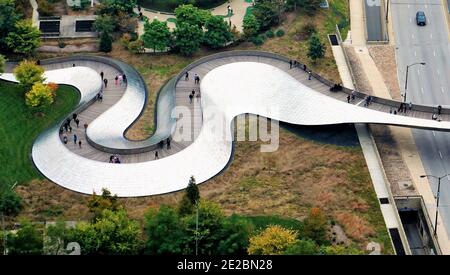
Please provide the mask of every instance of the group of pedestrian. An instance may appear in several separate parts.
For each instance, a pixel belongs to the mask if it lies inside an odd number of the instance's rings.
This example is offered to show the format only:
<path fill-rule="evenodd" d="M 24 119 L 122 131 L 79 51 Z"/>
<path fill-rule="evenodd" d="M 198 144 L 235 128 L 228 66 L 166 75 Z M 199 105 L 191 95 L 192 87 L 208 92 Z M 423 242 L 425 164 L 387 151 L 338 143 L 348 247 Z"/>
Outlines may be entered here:
<path fill-rule="evenodd" d="M 367 107 L 371 104 L 373 99 L 372 100 L 372 96 L 367 96 L 365 99 L 365 101 L 364 106 Z"/>
<path fill-rule="evenodd" d="M 406 103 L 402 103 L 404 102 L 400 103 L 400 104 L 397 110 L 398 113 L 405 113 L 406 115 L 407 111 L 407 107 Z"/>
<path fill-rule="evenodd" d="M 295 60 L 289 60 L 290 69 L 297 67 L 299 66 L 297 65 L 301 64 Z"/>
<path fill-rule="evenodd" d="M 109 163 L 119 163 L 119 164 L 121 163 L 120 159 L 118 155 L 111 155 L 109 161 Z"/>
<path fill-rule="evenodd" d="M 196 73 L 194 77 L 194 82 L 195 84 L 199 84 L 200 82 L 200 78 Z"/>
<path fill-rule="evenodd" d="M 62 140 L 64 144 L 68 144 L 68 134 L 72 134 L 72 127 L 71 125 L 72 119 L 78 129 L 80 121 L 77 114 L 73 113 L 71 118 L 67 118 L 65 122 L 59 131 L 59 134 L 62 135 Z M 82 148 L 82 142 L 74 132 L 73 137 L 73 141 L 76 146 L 78 143 L 79 148 Z"/>
<path fill-rule="evenodd" d="M 200 99 L 200 92 L 198 92 L 196 93 L 195 89 L 192 89 L 191 93 L 189 95 L 189 101 L 191 105 L 193 102 L 194 96 L 197 100 L 198 103 Z"/>
<path fill-rule="evenodd" d="M 127 79 L 125 74 L 118 74 L 120 75 L 116 75 L 115 78 L 115 83 L 116 87 L 118 85 L 122 85 L 122 83 L 127 84 Z"/>
<path fill-rule="evenodd" d="M 347 97 L 347 102 L 350 103 L 354 101 L 355 101 L 356 97 L 356 92 L 354 91 L 352 91 L 351 94 L 350 93 Z"/>

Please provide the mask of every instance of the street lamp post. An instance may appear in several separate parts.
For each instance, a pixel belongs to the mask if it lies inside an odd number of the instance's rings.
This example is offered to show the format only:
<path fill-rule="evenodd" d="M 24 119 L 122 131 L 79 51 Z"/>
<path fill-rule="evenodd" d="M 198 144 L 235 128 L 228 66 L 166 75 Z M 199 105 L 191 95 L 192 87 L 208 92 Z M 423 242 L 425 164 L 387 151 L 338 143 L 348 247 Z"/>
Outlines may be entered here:
<path fill-rule="evenodd" d="M 436 206 L 435 217 L 434 234 L 436 237 L 437 231 L 438 211 L 439 206 L 440 190 L 441 179 L 450 175 L 448 174 L 444 175 L 440 177 L 438 177 L 431 175 L 422 175 L 419 177 L 423 178 L 427 177 L 432 177 L 438 179 L 438 186 L 436 196 Z"/>
<path fill-rule="evenodd" d="M 407 65 L 406 74 L 405 88 L 404 97 L 404 102 L 406 102 L 407 88 L 408 83 L 408 79 L 409 67 L 416 65 L 426 65 L 426 63 L 424 62 L 418 62 L 416 63 L 412 63 L 414 64 Z"/>

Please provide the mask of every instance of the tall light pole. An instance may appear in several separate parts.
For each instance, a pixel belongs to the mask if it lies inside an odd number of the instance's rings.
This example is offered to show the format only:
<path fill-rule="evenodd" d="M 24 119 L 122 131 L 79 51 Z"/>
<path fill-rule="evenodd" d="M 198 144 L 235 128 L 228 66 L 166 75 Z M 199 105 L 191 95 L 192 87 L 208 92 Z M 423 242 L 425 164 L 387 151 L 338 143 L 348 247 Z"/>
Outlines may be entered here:
<path fill-rule="evenodd" d="M 406 75 L 405 87 L 404 98 L 404 102 L 406 102 L 407 91 L 408 79 L 409 67 L 416 65 L 426 65 L 426 63 L 424 62 L 419 62 L 415 63 L 412 64 L 408 65 L 407 64 Z"/>
<path fill-rule="evenodd" d="M 437 233 L 437 228 L 438 212 L 440 193 L 440 189 L 441 179 L 450 175 L 448 174 L 445 175 L 441 176 L 442 177 L 438 177 L 431 175 L 422 175 L 420 176 L 421 178 L 430 177 L 438 179 L 438 186 L 436 196 L 436 208 L 435 218 L 434 233 L 435 237 Z"/>

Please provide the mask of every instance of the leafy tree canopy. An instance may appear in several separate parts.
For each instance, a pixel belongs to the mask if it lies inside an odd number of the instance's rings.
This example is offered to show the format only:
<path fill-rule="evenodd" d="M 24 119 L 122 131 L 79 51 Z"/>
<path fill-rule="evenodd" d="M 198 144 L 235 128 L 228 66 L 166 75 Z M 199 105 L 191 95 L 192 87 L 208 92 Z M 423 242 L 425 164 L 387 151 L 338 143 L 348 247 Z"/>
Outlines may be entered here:
<path fill-rule="evenodd" d="M 140 37 L 144 42 L 145 47 L 153 49 L 155 51 L 165 51 L 170 44 L 171 40 L 171 34 L 166 22 L 163 22 L 155 19 L 151 22 L 146 22 L 144 26 L 144 34 Z"/>
<path fill-rule="evenodd" d="M 7 46 L 14 52 L 20 54 L 29 55 L 34 52 L 36 48 L 40 45 L 40 41 L 41 33 L 39 29 L 33 26 L 30 20 L 21 20 L 15 23 L 15 31 L 9 32 L 5 40 Z"/>

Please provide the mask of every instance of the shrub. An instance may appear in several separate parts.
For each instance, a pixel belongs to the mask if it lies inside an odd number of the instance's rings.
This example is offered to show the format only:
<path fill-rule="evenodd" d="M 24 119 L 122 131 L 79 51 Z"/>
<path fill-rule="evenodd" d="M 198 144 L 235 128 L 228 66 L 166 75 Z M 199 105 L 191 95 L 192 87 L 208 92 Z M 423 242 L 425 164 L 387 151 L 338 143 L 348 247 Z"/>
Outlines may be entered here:
<path fill-rule="evenodd" d="M 16 193 L 8 188 L 4 188 L 4 190 L 0 190 L 0 212 L 1 212 L 7 215 L 17 215 L 20 211 L 22 207 L 22 201 L 20 196 Z"/>
<path fill-rule="evenodd" d="M 272 30 L 268 30 L 265 34 L 267 37 L 268 38 L 273 38 L 275 35 L 273 31 Z"/>
<path fill-rule="evenodd" d="M 35 83 L 30 91 L 26 93 L 25 97 L 25 101 L 26 105 L 31 107 L 44 109 L 51 105 L 52 104 L 54 100 L 54 96 L 52 91 L 50 87 L 47 85 L 38 82 L 36 83 Z"/>
<path fill-rule="evenodd" d="M 112 48 L 112 39 L 110 35 L 108 33 L 104 32 L 101 34 L 100 41 L 100 46 L 99 44 L 100 51 L 105 52 L 111 52 Z"/>
<path fill-rule="evenodd" d="M 278 225 L 271 225 L 259 234 L 251 237 L 249 241 L 248 252 L 251 255 L 280 255 L 286 252 L 287 249 L 292 246 L 297 242 L 297 231 L 284 228 Z"/>
<path fill-rule="evenodd" d="M 285 35 L 285 31 L 281 29 L 278 29 L 275 33 L 275 34 L 277 37 L 281 37 Z"/>
<path fill-rule="evenodd" d="M 45 79 L 43 76 L 44 70 L 41 66 L 37 65 L 34 61 L 23 60 L 14 70 L 14 74 L 16 78 L 19 82 L 19 85 L 23 87 L 27 90 L 31 89 L 32 86 L 37 82 L 42 83 Z"/>
<path fill-rule="evenodd" d="M 264 37 L 261 35 L 259 35 L 251 38 L 251 42 L 255 44 L 256 46 L 260 46 L 260 45 L 264 44 Z"/>
<path fill-rule="evenodd" d="M 143 51 L 144 49 L 144 42 L 141 40 L 136 40 L 128 43 L 128 47 L 127 48 L 130 52 L 135 53 L 139 53 Z"/>
<path fill-rule="evenodd" d="M 50 1 L 44 0 L 38 0 L 38 9 L 39 15 L 44 16 L 52 16 L 54 13 L 54 5 L 51 4 Z"/>

